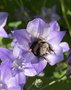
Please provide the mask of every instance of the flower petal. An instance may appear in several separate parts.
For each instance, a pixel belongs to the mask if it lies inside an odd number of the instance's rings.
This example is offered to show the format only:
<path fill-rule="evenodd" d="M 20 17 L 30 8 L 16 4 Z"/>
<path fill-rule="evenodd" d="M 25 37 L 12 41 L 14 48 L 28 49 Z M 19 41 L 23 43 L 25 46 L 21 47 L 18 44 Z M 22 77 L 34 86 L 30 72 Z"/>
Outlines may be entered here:
<path fill-rule="evenodd" d="M 28 32 L 26 30 L 20 29 L 22 30 L 16 30 L 11 33 L 15 36 L 15 37 L 17 40 L 19 44 L 24 46 L 24 44 L 27 48 L 29 41 L 30 43 L 30 38 Z"/>
<path fill-rule="evenodd" d="M 1 76 L 0 75 L 1 80 L 5 82 L 9 80 L 12 76 L 10 68 L 7 66 L 11 64 L 8 64 L 8 62 L 4 62 L 6 63 L 2 63 L 0 66 Z"/>
<path fill-rule="evenodd" d="M 59 44 L 62 40 L 65 34 L 65 31 L 54 31 L 50 33 L 46 39 L 46 41 L 53 45 L 54 44 Z"/>
<path fill-rule="evenodd" d="M 50 65 L 54 65 L 58 63 L 64 59 L 63 56 L 64 55 L 59 56 L 55 55 L 50 55 L 52 54 L 48 55 L 47 60 L 48 58 L 48 62 Z"/>
<path fill-rule="evenodd" d="M 11 87 L 7 89 L 9 90 L 21 90 L 21 87 L 17 85 L 16 87 Z"/>
<path fill-rule="evenodd" d="M 52 45 L 52 49 L 54 52 L 54 54 L 59 55 L 61 55 L 63 52 L 62 46 L 61 48 L 60 46 L 56 44 L 57 45 L 53 44 L 55 45 Z"/>
<path fill-rule="evenodd" d="M 18 58 L 19 57 L 21 53 L 21 49 L 16 45 L 13 50 L 13 54 L 14 58 Z"/>
<path fill-rule="evenodd" d="M 0 12 L 0 27 L 4 27 L 6 23 L 8 15 L 8 13 L 6 12 Z"/>
<path fill-rule="evenodd" d="M 40 74 L 46 66 L 47 65 L 47 61 L 45 60 L 43 60 L 39 59 L 41 60 L 37 63 L 33 64 L 34 69 L 36 70 L 37 74 Z"/>
<path fill-rule="evenodd" d="M 52 65 L 56 65 L 54 64 L 58 63 L 64 59 L 63 53 L 63 49 L 59 46 L 57 45 L 53 45 L 53 47 L 52 47 L 54 52 L 47 55 L 46 58 L 49 64 Z"/>
<path fill-rule="evenodd" d="M 18 84 L 15 77 L 11 77 L 6 83 L 8 86 L 9 87 L 16 87 Z"/>
<path fill-rule="evenodd" d="M 35 19 L 29 22 L 27 26 L 27 30 L 30 34 L 31 35 L 36 38 L 38 38 L 40 33 L 41 35 L 43 33 L 43 29 L 45 25 L 45 23 L 42 19 L 38 18 Z"/>
<path fill-rule="evenodd" d="M 0 37 L 8 38 L 8 35 L 4 29 L 0 27 Z"/>
<path fill-rule="evenodd" d="M 25 77 L 24 72 L 21 72 L 17 74 L 16 75 L 15 77 L 19 85 L 22 85 L 23 83 L 23 87 L 25 85 L 26 81 L 26 75 Z"/>
<path fill-rule="evenodd" d="M 8 60 L 6 61 L 11 60 L 12 60 L 11 54 L 12 56 L 12 51 L 8 49 L 0 47 L 0 58 L 3 62 L 4 61 Z"/>
<path fill-rule="evenodd" d="M 46 40 L 47 38 L 48 40 L 49 34 L 50 36 L 52 32 L 56 31 L 60 31 L 60 28 L 57 22 L 55 21 L 48 24 L 48 22 L 43 29 L 43 33 L 40 35 L 41 39 L 42 39 L 42 38 Z"/>
<path fill-rule="evenodd" d="M 38 62 L 38 58 L 30 51 L 24 51 L 22 55 L 23 58 L 25 63 L 29 63 L 29 62 L 33 63 L 37 63 Z"/>
<path fill-rule="evenodd" d="M 51 30 L 52 31 L 60 31 L 60 27 L 58 23 L 55 21 L 53 21 L 49 23 Z"/>
<path fill-rule="evenodd" d="M 64 42 L 62 42 L 61 44 L 60 42 L 60 46 L 63 48 L 63 52 L 65 52 L 69 51 L 70 48 L 69 47 L 68 43 Z"/>
<path fill-rule="evenodd" d="M 7 82 L 6 80 L 6 84 L 9 86 L 7 87 L 15 87 L 19 84 L 18 83 L 15 77 L 11 77 Z"/>
<path fill-rule="evenodd" d="M 32 64 L 30 63 L 26 63 L 24 71 L 24 73 L 26 76 L 30 76 L 31 77 L 37 75 L 37 73 Z"/>
<path fill-rule="evenodd" d="M 28 63 L 27 62 L 24 70 L 24 74 L 27 76 L 34 76 L 40 74 L 46 66 L 47 65 L 47 61 L 45 60 L 40 60 L 39 62 L 34 64 Z"/>

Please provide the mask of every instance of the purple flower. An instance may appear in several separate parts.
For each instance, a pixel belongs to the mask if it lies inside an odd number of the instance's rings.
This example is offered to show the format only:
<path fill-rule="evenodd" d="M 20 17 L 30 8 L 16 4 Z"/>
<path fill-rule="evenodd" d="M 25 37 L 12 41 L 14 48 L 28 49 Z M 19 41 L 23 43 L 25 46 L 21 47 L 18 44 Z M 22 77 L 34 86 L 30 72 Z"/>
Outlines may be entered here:
<path fill-rule="evenodd" d="M 33 66 L 37 73 L 40 73 L 46 66 L 48 62 L 50 65 L 54 65 L 59 62 L 63 60 L 64 58 L 63 53 L 69 50 L 69 47 L 67 43 L 65 42 L 61 42 L 65 34 L 65 31 L 60 31 L 60 28 L 57 22 L 55 21 L 52 22 L 48 24 L 43 21 L 42 19 L 38 18 L 37 18 L 33 20 L 28 23 L 27 28 L 23 30 L 24 29 L 18 30 L 14 30 L 16 31 L 12 32 L 15 37 L 15 39 L 17 42 L 14 46 L 13 54 L 15 57 L 19 57 L 23 59 L 24 61 L 24 63 L 30 63 L 31 61 L 32 66 Z"/>
<path fill-rule="evenodd" d="M 68 65 L 71 65 L 71 48 L 68 53 L 68 57 L 67 61 Z"/>
<path fill-rule="evenodd" d="M 2 65 L 3 65 L 9 68 L 12 75 L 12 76 L 16 78 L 16 79 L 19 83 L 19 85 L 23 85 L 22 84 L 24 85 L 26 82 L 26 77 L 24 73 L 24 70 L 23 70 L 25 66 L 23 65 L 22 67 L 22 62 L 23 64 L 22 60 L 17 59 L 19 58 L 14 58 L 13 55 L 12 50 L 11 50 L 4 48 L 0 48 L 0 58 L 2 61 Z M 23 68 L 23 66 L 24 66 L 24 67 Z"/>
<path fill-rule="evenodd" d="M 21 88 L 18 83 L 18 82 L 15 77 L 13 77 L 11 73 L 9 68 L 7 67 L 7 63 L 4 65 L 5 64 L 1 65 L 0 66 L 0 90 L 21 90 Z"/>
<path fill-rule="evenodd" d="M 6 23 L 8 15 L 8 13 L 4 12 L 0 12 L 0 37 L 2 37 L 7 38 L 8 36 L 8 35 L 4 29 L 4 27 Z"/>
<path fill-rule="evenodd" d="M 24 63 L 24 59 L 23 58 L 19 58 L 22 56 L 17 57 L 19 56 L 15 56 L 18 54 L 20 53 L 18 53 L 19 49 L 16 48 L 17 52 L 16 50 L 16 54 L 14 55 L 13 55 L 15 51 L 13 52 L 11 52 L 13 51 L 5 48 L 0 48 L 0 59 L 2 60 L 2 64 L 6 65 L 7 62 L 7 66 L 11 71 L 12 75 L 17 79 L 18 82 L 19 80 L 19 85 L 23 85 L 24 86 L 26 82 L 26 76 L 31 76 L 29 77 L 37 75 L 38 73 L 35 69 L 35 65 L 34 63 L 34 67 L 30 62 L 28 63 Z M 39 67 L 43 66 L 42 65 L 40 66 L 39 64 L 37 64 L 36 64 L 38 68 L 38 65 L 39 65 Z M 40 62 L 42 64 L 45 62 Z M 15 50 L 15 49 L 14 48 L 14 50 Z M 41 68 L 40 69 L 41 71 Z M 39 70 L 38 69 L 38 71 L 39 71 Z"/>
<path fill-rule="evenodd" d="M 71 48 L 68 53 L 68 57 L 67 62 L 68 66 L 67 67 L 67 75 L 70 75 L 71 73 Z"/>
<path fill-rule="evenodd" d="M 60 17 L 56 12 L 56 6 L 51 7 L 53 8 L 47 8 L 43 7 L 41 11 L 41 15 L 40 16 L 47 22 L 56 21 L 60 19 Z"/>

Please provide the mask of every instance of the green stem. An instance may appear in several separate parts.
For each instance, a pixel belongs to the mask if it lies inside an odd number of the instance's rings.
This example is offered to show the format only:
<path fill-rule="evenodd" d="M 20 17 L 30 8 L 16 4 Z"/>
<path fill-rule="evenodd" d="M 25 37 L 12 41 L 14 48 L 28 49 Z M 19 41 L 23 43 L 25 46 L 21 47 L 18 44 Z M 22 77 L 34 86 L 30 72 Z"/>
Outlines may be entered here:
<path fill-rule="evenodd" d="M 18 0 L 14 0 L 19 7 L 20 7 L 20 2 L 19 4 Z"/>
<path fill-rule="evenodd" d="M 31 89 L 33 85 L 33 82 L 27 89 L 27 90 L 31 90 Z"/>
<path fill-rule="evenodd" d="M 41 7 L 45 7 L 46 3 L 47 0 L 43 0 L 44 2 L 43 1 L 43 6 Z"/>
<path fill-rule="evenodd" d="M 38 90 L 43 90 L 47 87 L 52 85 L 60 80 L 64 77 L 68 75 L 67 74 L 66 72 L 65 74 L 61 76 L 62 77 L 55 79 L 57 80 L 54 80 L 47 85 L 46 85 Z"/>
<path fill-rule="evenodd" d="M 23 2 L 24 1 L 20 0 L 20 4 L 23 8 L 24 4 L 23 6 Z"/>
<path fill-rule="evenodd" d="M 21 8 L 21 3 L 23 5 L 21 1 L 21 0 L 20 1 L 20 3 L 18 0 L 14 0 L 19 7 Z"/>
<path fill-rule="evenodd" d="M 64 1 L 62 0 L 60 0 L 62 10 L 64 21 L 65 19 L 66 24 L 70 34 L 71 36 L 71 30 L 70 32 L 71 28 L 70 25 L 65 12 L 65 8 Z"/>

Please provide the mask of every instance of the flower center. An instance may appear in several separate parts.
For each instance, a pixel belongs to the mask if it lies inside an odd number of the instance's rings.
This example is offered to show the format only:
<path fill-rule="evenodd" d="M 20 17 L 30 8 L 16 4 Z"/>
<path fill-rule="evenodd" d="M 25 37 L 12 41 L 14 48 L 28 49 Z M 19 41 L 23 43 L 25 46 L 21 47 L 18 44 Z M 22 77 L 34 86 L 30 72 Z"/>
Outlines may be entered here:
<path fill-rule="evenodd" d="M 37 41 L 33 42 L 33 43 L 30 48 L 32 52 L 33 52 L 35 56 L 42 57 L 43 57 L 48 54 L 52 51 L 53 51 L 50 45 L 46 42 L 39 39 Z"/>
<path fill-rule="evenodd" d="M 24 68 L 25 65 L 24 64 L 22 59 L 16 59 L 18 60 L 14 60 L 12 66 L 12 71 L 13 75 L 14 75 L 19 72 L 21 72 Z"/>
<path fill-rule="evenodd" d="M 4 83 L 0 81 L 0 90 L 7 90 L 7 85 Z"/>

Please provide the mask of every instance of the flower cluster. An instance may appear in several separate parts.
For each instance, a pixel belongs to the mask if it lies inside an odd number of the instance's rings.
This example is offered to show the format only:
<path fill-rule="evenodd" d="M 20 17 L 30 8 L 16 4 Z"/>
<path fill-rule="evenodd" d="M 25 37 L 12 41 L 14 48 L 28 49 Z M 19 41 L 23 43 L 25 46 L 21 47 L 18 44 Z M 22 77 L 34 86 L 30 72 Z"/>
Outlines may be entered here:
<path fill-rule="evenodd" d="M 64 59 L 64 57 L 63 53 L 69 50 L 69 45 L 65 42 L 61 42 L 66 32 L 64 31 L 60 31 L 60 28 L 57 22 L 58 21 L 52 21 L 49 23 L 44 22 L 41 18 L 35 18 L 35 19 L 29 22 L 26 29 L 21 29 L 12 31 L 11 33 L 13 37 L 13 41 L 11 45 L 13 47 L 11 48 L 6 48 L 0 47 L 0 58 L 2 62 L 1 61 L 0 70 L 0 90 L 21 90 L 22 88 L 26 83 L 26 81 L 28 77 L 32 77 L 36 75 L 39 75 L 43 70 L 46 66 L 47 64 L 54 65 L 58 63 Z M 0 13 L 0 35 L 3 37 L 9 37 L 3 28 L 5 26 L 7 18 L 7 13 Z"/>

